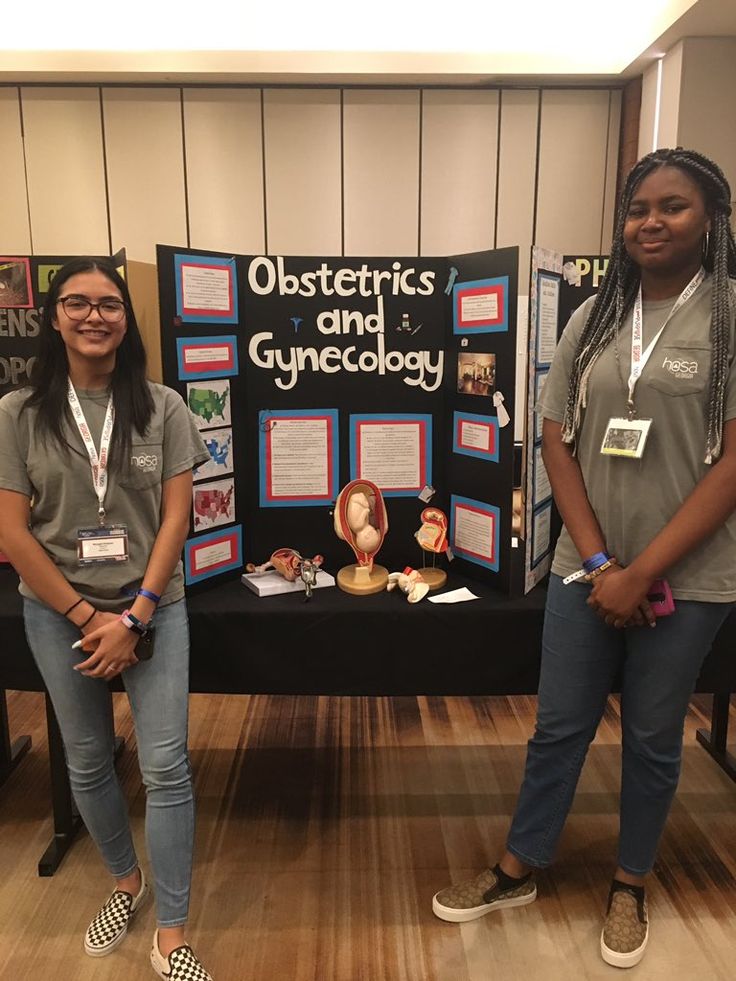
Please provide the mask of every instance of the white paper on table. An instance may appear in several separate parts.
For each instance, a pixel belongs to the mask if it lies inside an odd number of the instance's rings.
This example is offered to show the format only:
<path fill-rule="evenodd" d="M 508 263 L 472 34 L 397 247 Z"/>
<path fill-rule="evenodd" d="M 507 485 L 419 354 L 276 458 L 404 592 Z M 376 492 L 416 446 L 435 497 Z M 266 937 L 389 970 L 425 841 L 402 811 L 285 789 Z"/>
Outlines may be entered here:
<path fill-rule="evenodd" d="M 440 594 L 437 596 L 430 596 L 429 601 L 433 603 L 445 603 L 450 604 L 472 600 L 481 598 L 473 594 L 466 586 Z"/>

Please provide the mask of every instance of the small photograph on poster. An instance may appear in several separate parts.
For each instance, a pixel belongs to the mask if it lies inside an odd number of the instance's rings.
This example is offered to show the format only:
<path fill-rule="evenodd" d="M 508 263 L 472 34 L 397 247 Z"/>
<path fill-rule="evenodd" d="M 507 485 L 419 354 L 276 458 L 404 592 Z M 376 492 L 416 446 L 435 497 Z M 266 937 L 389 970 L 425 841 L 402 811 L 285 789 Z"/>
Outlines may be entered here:
<path fill-rule="evenodd" d="M 241 568 L 243 564 L 242 551 L 242 525 L 238 525 L 192 538 L 185 543 L 184 554 L 185 578 L 187 585 L 191 585 L 225 572 Z"/>
<path fill-rule="evenodd" d="M 234 334 L 214 337 L 178 337 L 176 341 L 177 346 L 178 376 L 180 380 L 214 378 L 224 376 L 233 376 L 238 374 L 238 360 L 237 339 Z"/>
<path fill-rule="evenodd" d="M 455 411 L 453 415 L 453 452 L 464 455 L 472 456 L 490 462 L 499 462 L 499 425 L 497 417 L 478 415 L 459 411 Z"/>
<path fill-rule="evenodd" d="M 221 428 L 203 432 L 202 438 L 210 455 L 210 460 L 193 469 L 193 477 L 195 481 L 222 477 L 233 472 L 233 437 L 231 428 Z"/>
<path fill-rule="evenodd" d="M 536 360 L 538 366 L 551 364 L 557 344 L 557 339 L 560 293 L 560 283 L 561 277 L 557 274 L 539 270 L 537 280 L 537 343 Z"/>
<path fill-rule="evenodd" d="M 197 427 L 200 431 L 216 427 L 231 426 L 230 383 L 227 379 L 211 381 L 187 384 L 187 401 L 189 409 L 193 413 Z"/>
<path fill-rule="evenodd" d="M 238 320 L 238 303 L 235 259 L 215 256 L 196 256 L 176 254 L 174 258 L 176 293 L 176 312 L 182 323 L 215 324 L 236 324 Z"/>
<path fill-rule="evenodd" d="M 552 497 L 552 489 L 542 456 L 542 445 L 534 447 L 533 468 L 533 485 L 532 506 L 533 508 Z"/>
<path fill-rule="evenodd" d="M 385 414 L 350 415 L 350 470 L 351 480 L 364 479 L 375 483 L 381 490 L 384 496 L 417 496 L 424 487 L 432 484 L 432 417 L 428 414 Z"/>
<path fill-rule="evenodd" d="M 496 361 L 496 354 L 468 352 L 464 351 L 458 354 L 457 384 L 457 393 L 492 397 L 495 389 Z"/>
<path fill-rule="evenodd" d="M 5 257 L 0 256 L 0 308 L 31 308 L 33 304 L 33 297 L 29 258 Z"/>
<path fill-rule="evenodd" d="M 453 286 L 453 330 L 455 334 L 464 335 L 497 332 L 504 332 L 508 330 L 508 276 L 458 283 Z"/>
<path fill-rule="evenodd" d="M 534 416 L 534 439 L 537 443 L 542 437 L 542 433 L 543 419 L 540 413 L 536 412 L 536 407 L 539 403 L 541 395 L 549 370 L 545 369 L 536 373 L 535 377 Z"/>
<path fill-rule="evenodd" d="M 455 556 L 460 557 L 494 571 L 498 571 L 499 561 L 499 539 L 500 509 L 493 505 L 456 495 L 451 495 L 450 522 L 450 546 Z"/>
<path fill-rule="evenodd" d="M 532 513 L 532 523 L 531 565 L 533 569 L 550 551 L 551 520 L 552 512 L 552 502 L 550 501 Z"/>
<path fill-rule="evenodd" d="M 39 263 L 37 267 L 36 277 L 37 281 L 37 290 L 39 294 L 44 295 L 49 291 L 53 278 L 62 266 L 62 264 L 47 264 Z"/>
<path fill-rule="evenodd" d="M 306 409 L 302 410 L 262 410 L 259 414 L 259 487 L 260 507 L 309 506 L 325 505 L 335 502 L 338 492 L 338 409 Z"/>
<path fill-rule="evenodd" d="M 235 521 L 235 491 L 233 478 L 195 485 L 193 489 L 193 522 L 195 533 L 209 528 L 229 523 Z"/>

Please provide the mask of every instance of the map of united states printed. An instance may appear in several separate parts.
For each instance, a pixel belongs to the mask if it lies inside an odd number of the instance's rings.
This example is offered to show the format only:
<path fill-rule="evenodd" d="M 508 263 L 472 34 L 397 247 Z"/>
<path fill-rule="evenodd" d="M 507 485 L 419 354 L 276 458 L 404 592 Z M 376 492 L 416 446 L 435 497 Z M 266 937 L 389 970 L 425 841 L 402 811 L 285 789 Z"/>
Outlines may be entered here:
<path fill-rule="evenodd" d="M 221 392 L 214 389 L 190 387 L 188 395 L 189 408 L 195 415 L 209 423 L 216 416 L 224 419 L 229 392 L 228 388 Z"/>

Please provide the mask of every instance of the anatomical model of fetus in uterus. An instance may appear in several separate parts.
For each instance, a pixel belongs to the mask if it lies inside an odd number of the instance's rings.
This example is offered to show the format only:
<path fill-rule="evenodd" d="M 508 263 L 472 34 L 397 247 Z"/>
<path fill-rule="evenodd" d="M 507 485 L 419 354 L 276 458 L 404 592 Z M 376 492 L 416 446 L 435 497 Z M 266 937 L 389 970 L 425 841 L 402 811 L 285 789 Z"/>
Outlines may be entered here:
<path fill-rule="evenodd" d="M 388 573 L 385 568 L 374 563 L 374 559 L 382 544 L 388 528 L 388 519 L 380 489 L 368 480 L 354 480 L 345 486 L 338 496 L 334 516 L 335 530 L 339 538 L 347 542 L 352 548 L 357 560 L 356 564 L 343 567 L 337 574 L 337 584 L 344 591 L 355 594 L 368 594 L 381 591 L 386 588 Z"/>

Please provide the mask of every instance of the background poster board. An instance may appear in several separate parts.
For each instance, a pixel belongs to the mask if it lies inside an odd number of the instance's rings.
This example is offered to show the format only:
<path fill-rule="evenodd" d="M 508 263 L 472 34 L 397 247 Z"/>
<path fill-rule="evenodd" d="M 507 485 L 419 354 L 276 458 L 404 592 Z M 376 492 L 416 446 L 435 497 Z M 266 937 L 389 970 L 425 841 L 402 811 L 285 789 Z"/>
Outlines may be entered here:
<path fill-rule="evenodd" d="M 513 416 L 518 249 L 509 249 L 445 258 L 238 256 L 159 245 L 158 257 L 163 377 L 201 415 L 202 432 L 231 430 L 232 519 L 222 527 L 240 528 L 243 553 L 226 574 L 234 575 L 245 561 L 264 562 L 277 547 L 295 547 L 306 557 L 321 553 L 330 572 L 354 561 L 350 548 L 334 536 L 332 509 L 337 491 L 350 480 L 357 466 L 383 467 L 358 453 L 385 437 L 387 448 L 405 445 L 412 426 L 421 434 L 421 459 L 415 468 L 395 458 L 386 469 L 394 481 L 385 491 L 390 528 L 378 560 L 391 570 L 424 564 L 414 538 L 425 503 L 418 498 L 418 473 L 437 489 L 430 503 L 449 512 L 450 494 L 481 500 L 499 509 L 497 571 L 458 558 L 462 571 L 490 578 L 506 591 L 511 587 L 510 550 L 513 426 L 500 429 L 495 459 L 489 462 L 452 453 L 452 421 L 455 408 L 497 417 L 492 397 L 457 392 L 457 353 L 489 352 L 508 412 Z M 331 446 L 323 476 L 319 459 L 301 458 L 298 442 L 290 437 L 301 428 L 310 443 Z M 288 459 L 295 461 L 294 487 L 289 486 Z M 454 333 L 459 310 L 463 333 Z M 200 582 L 201 565 L 188 584 Z M 307 482 L 299 475 L 305 467 L 311 473 Z M 223 508 L 227 491 L 217 488 Z M 219 564 L 210 578 L 223 574 Z M 188 548 L 197 547 L 193 532 Z"/>

